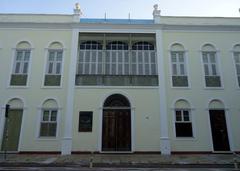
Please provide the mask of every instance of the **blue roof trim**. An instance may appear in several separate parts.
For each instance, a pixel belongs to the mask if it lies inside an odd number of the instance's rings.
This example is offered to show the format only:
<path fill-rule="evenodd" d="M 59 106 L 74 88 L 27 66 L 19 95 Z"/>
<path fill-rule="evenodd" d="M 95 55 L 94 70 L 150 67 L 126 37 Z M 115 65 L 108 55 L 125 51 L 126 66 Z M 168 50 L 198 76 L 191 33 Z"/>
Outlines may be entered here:
<path fill-rule="evenodd" d="M 139 19 L 129 19 L 131 20 L 127 19 L 102 19 L 86 18 L 82 18 L 80 21 L 80 23 L 102 23 L 117 24 L 154 24 L 154 20 L 148 19 L 143 19 L 145 20 Z"/>

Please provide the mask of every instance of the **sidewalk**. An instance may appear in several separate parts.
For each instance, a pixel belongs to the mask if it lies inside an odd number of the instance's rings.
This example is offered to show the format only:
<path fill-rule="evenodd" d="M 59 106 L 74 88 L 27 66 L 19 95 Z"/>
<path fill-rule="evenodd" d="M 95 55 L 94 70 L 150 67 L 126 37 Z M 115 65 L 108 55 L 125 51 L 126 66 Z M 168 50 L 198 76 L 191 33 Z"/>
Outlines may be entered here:
<path fill-rule="evenodd" d="M 198 154 L 176 155 L 172 155 L 168 156 L 157 154 L 92 154 L 94 155 L 88 154 L 69 155 L 65 156 L 57 155 L 33 154 L 28 155 L 24 154 L 8 154 L 6 160 L 4 160 L 3 154 L 0 154 L 0 166 L 73 166 L 88 167 L 92 158 L 94 168 L 95 167 L 156 167 L 171 167 L 184 166 L 188 167 L 195 166 L 202 167 L 206 166 L 211 167 L 234 167 L 234 159 L 236 156 L 232 154 Z M 240 159 L 238 156 L 238 164 L 240 163 Z"/>

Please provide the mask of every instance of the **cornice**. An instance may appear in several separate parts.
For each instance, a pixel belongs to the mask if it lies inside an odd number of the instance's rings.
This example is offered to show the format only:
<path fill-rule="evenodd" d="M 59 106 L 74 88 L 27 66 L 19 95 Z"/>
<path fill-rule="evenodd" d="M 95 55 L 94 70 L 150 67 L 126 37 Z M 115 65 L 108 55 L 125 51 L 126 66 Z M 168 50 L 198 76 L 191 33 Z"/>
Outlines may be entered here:
<path fill-rule="evenodd" d="M 135 30 L 143 30 L 153 32 L 157 30 L 176 31 L 229 31 L 240 31 L 240 25 L 202 25 L 184 24 L 180 25 L 166 24 L 122 24 L 100 23 L 38 23 L 16 22 L 0 22 L 0 29 L 51 29 L 60 30 L 64 29 L 71 30 L 69 29 L 90 30 L 130 30 L 128 31 Z"/>

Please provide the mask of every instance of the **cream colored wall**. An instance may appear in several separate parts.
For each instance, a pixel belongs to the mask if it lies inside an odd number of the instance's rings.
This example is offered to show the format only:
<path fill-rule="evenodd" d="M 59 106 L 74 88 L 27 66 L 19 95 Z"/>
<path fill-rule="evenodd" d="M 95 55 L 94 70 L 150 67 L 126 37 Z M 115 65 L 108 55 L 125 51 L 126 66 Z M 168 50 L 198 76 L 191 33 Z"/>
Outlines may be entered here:
<path fill-rule="evenodd" d="M 135 140 L 134 151 L 159 151 L 160 145 L 160 139 L 159 110 L 158 89 L 156 88 L 151 89 L 151 88 L 144 89 L 124 88 L 77 88 L 75 94 L 74 114 L 73 119 L 73 151 L 98 151 L 99 139 L 101 135 L 99 131 L 100 127 L 100 118 L 101 110 L 100 108 L 104 100 L 111 94 L 120 93 L 128 97 L 134 108 L 134 130 Z M 93 111 L 93 131 L 90 133 L 78 132 L 79 111 Z M 145 118 L 149 116 L 149 119 Z"/>
<path fill-rule="evenodd" d="M 5 29 L 1 29 L 0 33 L 2 48 L 0 51 L 0 55 L 1 61 L 0 65 L 1 71 L 4 71 L 4 74 L 0 74 L 0 88 L 1 100 L 0 102 L 2 107 L 10 98 L 19 97 L 24 100 L 25 107 L 24 111 L 21 135 L 20 151 L 61 151 L 60 144 L 61 146 L 61 134 L 59 134 L 58 138 L 54 140 L 41 140 L 37 138 L 37 130 L 39 125 L 39 121 L 37 116 L 40 114 L 39 110 L 43 101 L 49 98 L 53 98 L 57 100 L 61 108 L 62 106 L 61 115 L 62 122 L 59 126 L 59 133 L 63 132 L 62 130 L 64 126 L 63 117 L 66 107 L 66 98 L 67 78 L 68 74 L 71 42 L 71 30 L 64 30 L 60 31 L 54 30 L 21 29 L 15 30 L 13 29 L 9 30 Z M 61 88 L 57 88 L 53 89 L 49 88 L 42 88 L 43 79 L 44 79 L 46 56 L 47 48 L 49 44 L 54 41 L 61 41 L 64 45 L 64 62 L 63 83 Z M 29 80 L 29 86 L 22 88 L 15 88 L 9 87 L 9 80 L 11 71 L 12 63 L 13 56 L 16 44 L 20 41 L 29 41 L 33 48 L 31 52 L 31 58 Z"/>
<path fill-rule="evenodd" d="M 73 15 L 68 15 L 50 14 L 0 14 L 0 22 L 28 22 L 36 23 L 40 22 L 45 23 L 61 23 L 72 22 L 73 20 Z"/>
<path fill-rule="evenodd" d="M 235 150 L 240 151 L 240 145 L 239 132 L 240 128 L 238 123 L 240 120 L 240 112 L 239 108 L 240 94 L 240 90 L 237 86 L 236 80 L 235 69 L 231 51 L 234 44 L 239 43 L 240 37 L 239 32 L 202 32 L 198 31 L 192 32 L 182 31 L 184 32 L 164 31 L 163 37 L 164 47 L 164 54 L 166 78 L 166 87 L 168 87 L 167 91 L 168 97 L 167 95 L 169 118 L 169 129 L 171 140 L 172 151 L 212 151 L 212 146 L 210 130 L 209 115 L 207 108 L 211 99 L 219 99 L 223 101 L 225 107 L 229 109 L 225 115 L 229 115 L 229 124 L 228 126 L 232 128 L 232 139 L 235 145 Z M 178 42 L 182 44 L 187 51 L 187 55 L 189 64 L 188 67 L 189 78 L 191 87 L 186 89 L 171 88 L 170 76 L 169 53 L 169 47 L 173 42 Z M 201 59 L 200 48 L 204 43 L 212 43 L 217 48 L 220 65 L 220 71 L 222 74 L 222 82 L 225 87 L 217 89 L 204 88 L 205 83 L 203 77 L 203 71 Z M 181 98 L 188 100 L 194 109 L 192 112 L 193 116 L 193 121 L 195 129 L 195 138 L 191 139 L 175 138 L 173 123 L 173 112 L 172 108 L 175 100 L 180 99 Z"/>

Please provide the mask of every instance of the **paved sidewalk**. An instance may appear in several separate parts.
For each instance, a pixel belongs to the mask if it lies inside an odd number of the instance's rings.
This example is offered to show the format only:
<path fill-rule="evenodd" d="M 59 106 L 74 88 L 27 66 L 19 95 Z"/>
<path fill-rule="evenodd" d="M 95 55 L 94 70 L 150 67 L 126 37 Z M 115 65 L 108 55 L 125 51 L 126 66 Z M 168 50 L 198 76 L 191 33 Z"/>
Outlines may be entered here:
<path fill-rule="evenodd" d="M 234 167 L 234 160 L 236 157 L 239 165 L 240 161 L 240 158 L 235 155 L 231 154 L 204 154 L 171 155 L 167 156 L 158 154 L 88 154 L 68 155 L 64 156 L 58 155 L 32 154 L 8 154 L 5 161 L 3 154 L 0 154 L 0 166 L 15 166 L 20 165 L 31 166 L 29 165 L 36 166 L 77 166 L 88 167 L 92 159 L 93 163 L 93 166 L 98 167 L 123 167 L 121 166 L 132 167 L 138 166 L 145 167 L 163 167 L 172 166 L 170 167 L 183 166 L 206 166 L 215 167 L 219 166 Z"/>

